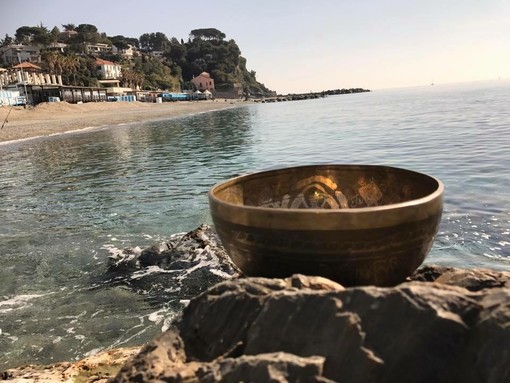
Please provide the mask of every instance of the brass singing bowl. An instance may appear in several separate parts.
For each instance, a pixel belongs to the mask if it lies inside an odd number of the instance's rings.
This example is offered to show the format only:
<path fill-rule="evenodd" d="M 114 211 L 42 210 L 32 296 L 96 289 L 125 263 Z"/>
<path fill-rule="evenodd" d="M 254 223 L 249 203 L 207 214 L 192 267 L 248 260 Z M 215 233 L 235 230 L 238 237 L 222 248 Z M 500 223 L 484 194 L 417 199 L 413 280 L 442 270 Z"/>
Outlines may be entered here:
<path fill-rule="evenodd" d="M 421 173 L 394 167 L 367 165 L 311 165 L 266 171 L 240 176 L 214 186 L 209 191 L 209 204 L 214 226 L 227 252 L 235 263 L 247 276 L 284 277 L 297 273 L 327 277 L 346 286 L 367 285 L 392 286 L 404 281 L 422 263 L 430 249 L 439 226 L 442 212 L 444 186 L 438 179 Z"/>

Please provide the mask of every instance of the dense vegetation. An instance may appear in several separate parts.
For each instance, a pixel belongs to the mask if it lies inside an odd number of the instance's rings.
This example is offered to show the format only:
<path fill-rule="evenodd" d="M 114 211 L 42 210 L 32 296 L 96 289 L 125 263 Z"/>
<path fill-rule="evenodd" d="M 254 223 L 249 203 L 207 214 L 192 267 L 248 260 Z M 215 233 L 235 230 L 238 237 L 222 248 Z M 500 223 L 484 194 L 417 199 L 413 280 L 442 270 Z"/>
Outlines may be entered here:
<path fill-rule="evenodd" d="M 214 28 L 198 29 L 192 30 L 187 41 L 173 37 L 169 39 L 163 32 L 145 33 L 138 38 L 121 36 L 109 36 L 100 32 L 96 26 L 88 24 L 62 24 L 63 32 L 56 26 L 50 30 L 42 25 L 33 27 L 23 26 L 17 29 L 14 38 L 7 35 L 0 42 L 0 46 L 7 46 L 13 43 L 38 46 L 41 50 L 43 68 L 62 75 L 66 83 L 74 85 L 91 86 L 97 85 L 98 75 L 95 64 L 95 59 L 100 58 L 122 64 L 122 85 L 127 86 L 138 86 L 142 89 L 150 90 L 165 89 L 174 91 L 192 88 L 190 80 L 204 71 L 209 72 L 214 79 L 217 91 L 227 91 L 233 89 L 236 84 L 243 88 L 245 95 L 266 96 L 272 92 L 256 80 L 256 72 L 247 70 L 245 58 L 241 56 L 240 48 L 233 39 L 227 40 L 225 34 Z M 108 53 L 94 54 L 87 54 L 86 44 L 110 44 L 121 50 L 136 47 L 136 54 L 128 59 L 119 54 Z M 62 53 L 50 50 L 51 44 L 56 42 L 68 44 Z"/>

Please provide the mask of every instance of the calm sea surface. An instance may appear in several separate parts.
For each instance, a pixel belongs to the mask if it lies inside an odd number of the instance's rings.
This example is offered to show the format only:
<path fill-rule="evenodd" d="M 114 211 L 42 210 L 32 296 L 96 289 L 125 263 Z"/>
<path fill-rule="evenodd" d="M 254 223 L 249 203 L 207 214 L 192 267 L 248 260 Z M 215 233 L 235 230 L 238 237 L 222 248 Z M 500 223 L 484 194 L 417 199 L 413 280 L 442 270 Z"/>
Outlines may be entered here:
<path fill-rule="evenodd" d="M 206 191 L 215 183 L 243 173 L 275 167 L 319 163 L 382 164 L 408 168 L 435 176 L 446 184 L 445 207 L 440 231 L 426 262 L 461 267 L 483 267 L 510 271 L 510 82 L 499 81 L 490 83 L 443 85 L 334 96 L 315 100 L 249 105 L 238 108 L 158 122 L 121 126 L 0 145 L 0 369 L 30 362 L 46 363 L 79 358 L 105 348 L 141 344 L 164 329 L 192 294 L 185 288 L 186 270 L 167 274 L 167 286 L 161 288 L 123 283 L 122 276 L 113 283 L 107 278 L 108 256 L 117 249 L 149 246 L 169 238 L 171 234 L 188 231 L 210 221 Z M 192 267 L 215 268 L 205 262 Z M 146 274 L 164 272 L 152 267 Z"/>

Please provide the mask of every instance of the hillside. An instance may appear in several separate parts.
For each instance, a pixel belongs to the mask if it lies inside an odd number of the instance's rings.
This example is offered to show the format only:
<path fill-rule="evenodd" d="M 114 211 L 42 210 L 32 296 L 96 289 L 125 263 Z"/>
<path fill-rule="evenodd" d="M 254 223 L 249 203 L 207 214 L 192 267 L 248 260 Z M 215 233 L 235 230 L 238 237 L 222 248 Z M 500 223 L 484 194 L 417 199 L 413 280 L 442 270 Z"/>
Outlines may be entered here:
<path fill-rule="evenodd" d="M 17 29 L 14 38 L 7 35 L 0 42 L 0 47 L 9 47 L 12 43 L 38 47 L 39 51 L 43 70 L 62 75 L 65 84 L 83 86 L 96 86 L 101 78 L 95 64 L 97 58 L 107 60 L 122 65 L 121 85 L 146 90 L 160 90 L 179 91 L 185 89 L 194 89 L 189 80 L 205 71 L 215 80 L 216 91 L 225 92 L 236 90 L 240 96 L 267 96 L 273 93 L 257 80 L 255 71 L 247 70 L 247 60 L 241 54 L 241 50 L 234 39 L 227 40 L 225 34 L 215 28 L 197 29 L 191 31 L 187 41 L 173 37 L 169 39 L 163 32 L 145 33 L 138 38 L 122 36 L 109 36 L 100 32 L 96 26 L 88 24 L 62 24 L 63 32 L 56 25 L 51 31 L 42 25 L 33 27 L 23 26 Z M 9 67 L 5 61 L 2 66 Z"/>

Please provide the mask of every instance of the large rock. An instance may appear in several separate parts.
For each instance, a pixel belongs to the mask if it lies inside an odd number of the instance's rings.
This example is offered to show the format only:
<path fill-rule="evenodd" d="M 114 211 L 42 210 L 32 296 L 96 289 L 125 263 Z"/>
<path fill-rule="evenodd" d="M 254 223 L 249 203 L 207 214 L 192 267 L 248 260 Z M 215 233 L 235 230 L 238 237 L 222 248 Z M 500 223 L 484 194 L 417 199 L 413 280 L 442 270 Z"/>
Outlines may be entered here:
<path fill-rule="evenodd" d="M 114 382 L 163 381 L 168 382 L 236 382 L 240 381 L 259 382 L 321 382 L 334 381 L 359 382 L 510 382 L 510 291 L 508 287 L 509 274 L 482 270 L 472 271 L 428 266 L 415 274 L 414 279 L 393 288 L 361 287 L 348 289 L 323 278 L 298 275 L 285 279 L 246 278 L 219 283 L 192 301 L 172 328 L 147 345 L 121 369 Z"/>

